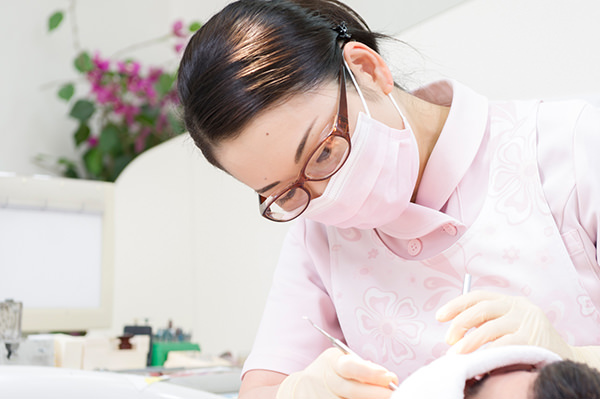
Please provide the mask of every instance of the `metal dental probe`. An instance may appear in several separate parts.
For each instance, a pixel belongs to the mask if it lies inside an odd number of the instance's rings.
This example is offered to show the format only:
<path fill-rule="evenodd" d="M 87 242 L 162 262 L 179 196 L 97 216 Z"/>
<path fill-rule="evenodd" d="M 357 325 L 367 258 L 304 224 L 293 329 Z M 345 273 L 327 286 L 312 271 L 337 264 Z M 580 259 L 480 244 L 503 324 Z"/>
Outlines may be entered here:
<path fill-rule="evenodd" d="M 316 329 L 323 335 L 330 340 L 332 344 L 346 354 L 350 354 L 362 359 L 360 356 L 353 351 L 344 343 L 338 339 L 332 336 L 328 333 L 318 326 L 311 320 L 307 316 L 302 317 L 306 320 Z M 388 386 L 391 390 L 395 390 L 399 387 L 392 382 L 390 382 Z"/>
<path fill-rule="evenodd" d="M 469 292 L 471 287 L 471 276 L 469 273 L 465 273 L 463 284 L 462 293 L 463 295 Z"/>

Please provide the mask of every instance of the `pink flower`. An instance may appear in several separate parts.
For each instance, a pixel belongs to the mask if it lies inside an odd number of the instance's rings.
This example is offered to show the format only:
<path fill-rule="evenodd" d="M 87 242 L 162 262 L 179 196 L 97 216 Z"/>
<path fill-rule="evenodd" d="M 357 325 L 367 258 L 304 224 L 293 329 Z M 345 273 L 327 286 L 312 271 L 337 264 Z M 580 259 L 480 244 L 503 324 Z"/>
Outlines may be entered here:
<path fill-rule="evenodd" d="M 97 69 L 96 69 L 89 71 L 86 76 L 88 80 L 89 81 L 93 84 L 100 84 L 103 74 L 103 72 Z"/>
<path fill-rule="evenodd" d="M 128 79 L 127 84 L 127 90 L 134 93 L 139 91 L 142 87 L 142 79 L 139 78 L 139 76 L 133 76 Z"/>
<path fill-rule="evenodd" d="M 174 49 L 176 53 L 180 53 L 184 48 L 186 43 L 180 42 L 176 44 L 175 43 Z"/>
<path fill-rule="evenodd" d="M 153 105 L 156 103 L 157 93 L 152 84 L 145 84 L 144 87 L 145 94 L 151 104 Z"/>
<path fill-rule="evenodd" d="M 123 102 L 118 99 L 115 102 L 113 109 L 113 112 L 118 115 L 121 115 L 125 113 L 125 110 L 126 106 Z"/>
<path fill-rule="evenodd" d="M 166 127 L 167 123 L 167 115 L 161 113 L 158 118 L 156 125 L 156 129 L 159 131 L 161 131 Z"/>
<path fill-rule="evenodd" d="M 157 82 L 161 75 L 162 75 L 163 71 L 161 68 L 151 67 L 150 68 L 148 75 L 148 81 L 149 79 L 152 83 Z"/>
<path fill-rule="evenodd" d="M 179 102 L 179 97 L 176 90 L 172 90 L 171 92 L 167 94 L 167 100 L 172 103 L 176 105 L 177 105 L 181 102 Z"/>
<path fill-rule="evenodd" d="M 115 97 L 111 90 L 105 87 L 98 85 L 94 84 L 93 86 L 92 84 L 92 92 L 96 95 L 96 99 L 99 104 L 105 104 L 113 101 Z"/>
<path fill-rule="evenodd" d="M 122 62 L 124 61 L 119 61 L 117 62 L 118 70 L 119 72 L 124 74 L 131 75 L 138 75 L 141 67 L 140 63 L 136 61 Z"/>
<path fill-rule="evenodd" d="M 91 148 L 96 147 L 98 144 L 98 138 L 94 136 L 90 136 L 87 141 L 88 146 Z"/>
<path fill-rule="evenodd" d="M 146 142 L 146 138 L 150 135 L 151 131 L 149 127 L 144 127 L 139 134 L 136 139 L 134 145 L 134 149 L 136 153 L 140 153 L 145 150 Z"/>
<path fill-rule="evenodd" d="M 110 60 L 108 59 L 102 59 L 99 54 L 100 53 L 96 52 L 93 58 L 93 62 L 97 69 L 104 72 L 108 71 L 110 66 Z"/>
<path fill-rule="evenodd" d="M 123 106 L 123 114 L 127 125 L 131 127 L 135 122 L 135 118 L 140 112 L 140 108 L 133 105 L 127 104 Z"/>
<path fill-rule="evenodd" d="M 182 20 L 178 20 L 176 21 L 175 21 L 172 27 L 172 32 L 175 36 L 180 37 L 186 37 L 186 35 L 183 31 L 183 22 Z"/>

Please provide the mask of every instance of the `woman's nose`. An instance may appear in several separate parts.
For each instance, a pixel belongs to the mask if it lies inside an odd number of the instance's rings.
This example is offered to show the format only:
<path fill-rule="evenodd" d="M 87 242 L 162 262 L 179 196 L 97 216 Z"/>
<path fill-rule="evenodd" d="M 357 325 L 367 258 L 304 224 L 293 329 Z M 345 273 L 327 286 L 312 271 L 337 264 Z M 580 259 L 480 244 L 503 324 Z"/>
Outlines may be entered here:
<path fill-rule="evenodd" d="M 319 181 L 308 181 L 304 183 L 305 188 L 307 188 L 311 194 L 311 198 L 314 199 L 320 197 L 324 192 L 326 188 L 329 181 L 329 179 L 325 180 Z"/>

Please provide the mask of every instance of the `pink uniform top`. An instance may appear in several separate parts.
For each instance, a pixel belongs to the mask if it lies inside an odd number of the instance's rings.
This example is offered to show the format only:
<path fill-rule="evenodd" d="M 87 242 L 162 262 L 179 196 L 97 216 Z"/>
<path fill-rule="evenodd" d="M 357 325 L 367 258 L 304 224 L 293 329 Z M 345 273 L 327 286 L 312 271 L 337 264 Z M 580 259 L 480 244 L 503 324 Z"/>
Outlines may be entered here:
<path fill-rule="evenodd" d="M 414 94 L 430 102 L 451 107 L 446 123 L 425 169 L 415 203 L 410 205 L 397 223 L 376 230 L 338 229 L 300 218 L 291 228 L 285 241 L 254 347 L 243 370 L 264 369 L 288 374 L 303 369 L 331 344 L 302 318 L 307 316 L 331 334 L 343 340 L 361 356 L 387 367 L 402 379 L 418 368 L 441 356 L 447 349 L 443 338 L 449 325 L 435 321 L 436 308 L 460 294 L 463 276 L 468 271 L 473 277 L 472 288 L 526 296 L 543 309 L 566 341 L 573 345 L 600 345 L 600 275 L 596 245 L 599 226 L 600 192 L 600 110 L 582 101 L 549 102 L 523 101 L 489 103 L 487 99 L 455 81 L 440 81 L 418 90 Z"/>

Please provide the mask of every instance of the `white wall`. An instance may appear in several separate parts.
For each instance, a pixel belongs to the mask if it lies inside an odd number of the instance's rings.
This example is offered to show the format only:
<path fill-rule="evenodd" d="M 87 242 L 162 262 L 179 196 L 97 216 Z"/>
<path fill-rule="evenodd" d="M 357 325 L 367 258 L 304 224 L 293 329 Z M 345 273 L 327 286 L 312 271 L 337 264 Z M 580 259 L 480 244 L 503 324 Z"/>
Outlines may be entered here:
<path fill-rule="evenodd" d="M 208 352 L 215 353 L 228 349 L 246 353 L 252 341 L 282 236 L 282 228 L 264 222 L 257 216 L 255 196 L 227 176 L 210 168 L 184 139 L 167 143 L 166 154 L 181 154 L 164 157 L 152 151 L 142 157 L 125 172 L 117 184 L 118 248 L 118 258 L 115 273 L 115 309 L 113 330 L 117 331 L 126 323 L 147 317 L 157 326 L 172 318 L 175 323 L 193 331 L 195 337 Z M 405 30 L 400 37 L 415 47 L 421 55 L 399 45 L 392 50 L 399 77 L 411 86 L 444 76 L 453 77 L 494 98 L 562 97 L 600 93 L 600 54 L 597 50 L 597 39 L 600 35 L 600 3 L 596 0 L 471 0 Z M 64 155 L 71 153 L 71 132 L 74 126 L 66 117 L 68 107 L 55 98 L 54 90 L 40 90 L 40 86 L 57 79 L 74 77 L 70 64 L 72 55 L 68 25 L 49 35 L 45 31 L 46 19 L 51 12 L 68 4 L 65 0 L 0 1 L 0 54 L 0 169 L 25 174 L 44 172 L 31 164 L 30 159 L 40 152 Z M 109 54 L 128 44 L 163 34 L 177 18 L 205 20 L 227 1 L 172 0 L 166 1 L 134 0 L 82 0 L 78 3 L 82 41 Z M 401 21 L 419 2 L 353 0 L 348 2 L 370 21 L 373 28 L 395 33 L 393 27 L 411 25 Z M 168 62 L 172 55 L 167 51 L 155 49 L 134 54 L 147 62 Z M 216 218 L 218 208 L 243 218 L 241 223 Z M 171 201 L 171 205 L 159 209 L 149 198 Z M 253 232 L 251 244 L 236 252 L 235 248 Z M 198 188 L 210 180 L 212 189 L 204 193 Z M 444 4 L 428 4 L 440 10 Z M 201 212 L 211 207 L 216 210 L 212 213 Z M 271 237 L 261 243 L 258 237 Z"/>
<path fill-rule="evenodd" d="M 600 93 L 600 52 L 597 47 L 600 36 L 600 3 L 596 0 L 470 0 L 403 32 L 399 37 L 415 48 L 419 53 L 406 49 L 395 55 L 399 65 L 407 64 L 405 70 L 398 73 L 400 81 L 406 71 L 415 73 L 407 78 L 411 86 L 442 77 L 451 77 L 464 83 L 492 99 L 533 98 L 546 98 L 596 95 Z"/>
<path fill-rule="evenodd" d="M 115 256 L 115 305 L 112 328 L 116 332 L 135 317 L 140 321 L 147 316 L 154 327 L 165 326 L 170 317 L 175 324 L 193 332 L 193 339 L 200 344 L 207 353 L 220 353 L 226 350 L 245 354 L 251 346 L 271 280 L 271 276 L 288 224 L 270 223 L 259 215 L 256 194 L 204 160 L 189 137 L 179 136 L 143 154 L 127 167 L 115 184 L 116 239 Z"/>

